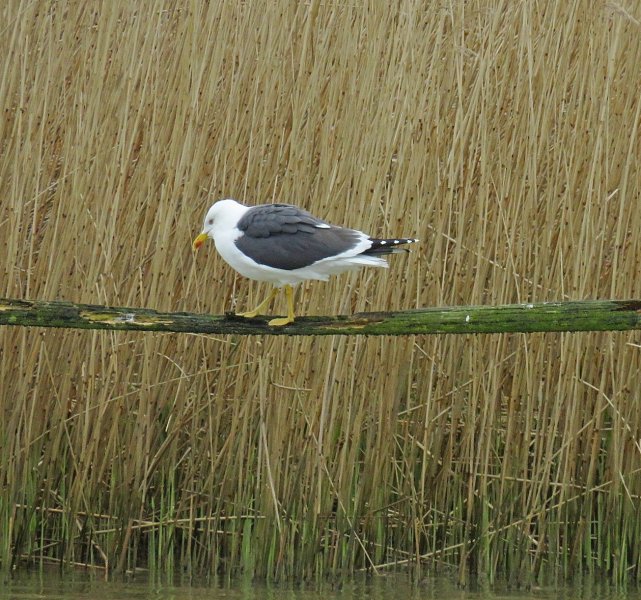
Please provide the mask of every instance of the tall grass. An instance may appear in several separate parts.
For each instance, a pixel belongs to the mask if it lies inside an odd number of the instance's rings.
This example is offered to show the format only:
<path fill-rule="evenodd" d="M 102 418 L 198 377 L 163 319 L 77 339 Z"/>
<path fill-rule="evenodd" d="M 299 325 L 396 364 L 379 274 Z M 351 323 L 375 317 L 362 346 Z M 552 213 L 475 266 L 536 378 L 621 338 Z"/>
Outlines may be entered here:
<path fill-rule="evenodd" d="M 389 271 L 371 270 L 298 290 L 299 312 L 317 314 L 441 305 L 641 296 L 641 230 L 639 153 L 641 12 L 635 2 L 512 2 L 311 2 L 105 3 L 8 1 L 0 4 L 0 295 L 218 313 L 250 306 L 266 290 L 235 275 L 210 248 L 196 257 L 189 247 L 209 203 L 222 196 L 248 202 L 291 201 L 333 221 L 378 234 L 417 236 L 422 242 L 409 257 L 395 257 Z M 145 568 L 309 578 L 361 569 L 452 569 L 464 584 L 471 573 L 523 583 L 584 572 L 618 580 L 641 579 L 641 347 L 634 333 L 327 339 L 210 337 L 4 328 L 0 333 L 0 556 L 3 569 L 31 560 L 93 565 L 110 571 Z"/>

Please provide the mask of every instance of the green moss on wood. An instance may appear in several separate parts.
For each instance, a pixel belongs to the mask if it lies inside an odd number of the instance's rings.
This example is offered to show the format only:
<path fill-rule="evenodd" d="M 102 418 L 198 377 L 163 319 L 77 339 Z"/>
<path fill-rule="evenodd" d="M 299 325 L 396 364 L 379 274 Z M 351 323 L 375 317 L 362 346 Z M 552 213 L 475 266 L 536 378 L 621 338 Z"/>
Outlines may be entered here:
<path fill-rule="evenodd" d="M 582 301 L 494 306 L 474 306 L 431 308 L 394 312 L 359 313 L 348 316 L 318 316 L 300 317 L 292 324 L 280 328 L 268 326 L 269 317 L 246 319 L 232 314 L 222 315 L 195 314 L 182 312 L 164 313 L 145 308 L 119 308 L 64 302 L 31 301 L 0 299 L 0 325 L 143 331 L 153 331 L 253 335 L 372 335 L 447 334 L 629 330 L 641 329 L 641 301 L 635 300 Z"/>

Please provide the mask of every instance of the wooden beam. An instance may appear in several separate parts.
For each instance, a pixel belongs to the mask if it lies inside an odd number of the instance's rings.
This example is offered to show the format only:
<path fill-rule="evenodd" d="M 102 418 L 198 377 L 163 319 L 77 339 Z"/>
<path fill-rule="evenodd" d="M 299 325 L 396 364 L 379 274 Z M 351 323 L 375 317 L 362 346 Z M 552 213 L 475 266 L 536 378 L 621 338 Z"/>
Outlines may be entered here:
<path fill-rule="evenodd" d="M 157 331 L 183 333 L 252 335 L 385 335 L 541 332 L 631 330 L 641 329 L 641 300 L 597 300 L 490 306 L 468 306 L 419 309 L 395 312 L 358 313 L 347 316 L 312 316 L 300 317 L 292 324 L 282 327 L 267 326 L 268 317 L 247 319 L 230 314 L 220 315 L 196 314 L 183 312 L 167 313 L 145 308 L 124 308 L 56 301 L 31 301 L 12 299 L 0 299 L 0 325 L 136 331 Z"/>

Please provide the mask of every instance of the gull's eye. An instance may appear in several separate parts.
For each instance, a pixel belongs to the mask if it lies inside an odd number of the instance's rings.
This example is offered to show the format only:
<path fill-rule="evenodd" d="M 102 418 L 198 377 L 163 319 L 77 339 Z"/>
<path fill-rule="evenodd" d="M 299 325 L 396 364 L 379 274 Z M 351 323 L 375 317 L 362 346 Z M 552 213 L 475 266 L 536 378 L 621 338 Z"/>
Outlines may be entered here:
<path fill-rule="evenodd" d="M 214 221 L 214 220 L 215 219 L 211 218 L 206 222 L 210 225 L 213 225 Z"/>

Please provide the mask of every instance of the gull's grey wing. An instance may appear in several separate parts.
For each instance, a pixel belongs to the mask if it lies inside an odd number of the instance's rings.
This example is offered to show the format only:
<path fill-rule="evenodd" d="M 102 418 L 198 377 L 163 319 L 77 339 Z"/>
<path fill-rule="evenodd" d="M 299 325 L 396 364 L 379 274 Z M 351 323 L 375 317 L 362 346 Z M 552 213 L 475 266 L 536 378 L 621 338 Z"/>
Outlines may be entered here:
<path fill-rule="evenodd" d="M 272 204 L 251 207 L 239 221 L 236 227 L 243 233 L 235 242 L 239 250 L 260 264 L 284 270 L 291 270 L 309 266 L 320 260 L 340 254 L 354 247 L 362 240 L 363 234 L 354 230 L 333 226 L 294 206 L 283 204 Z"/>

